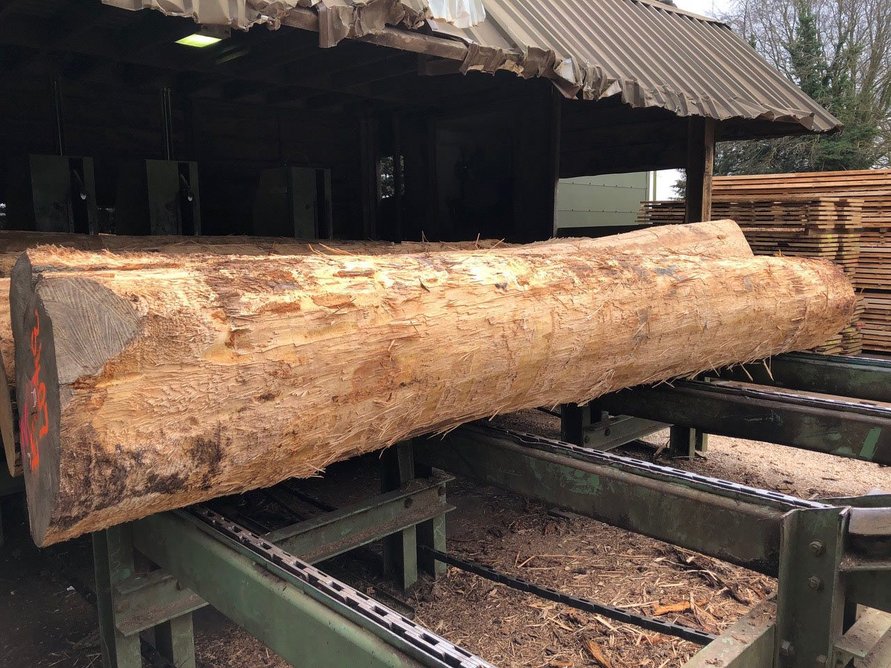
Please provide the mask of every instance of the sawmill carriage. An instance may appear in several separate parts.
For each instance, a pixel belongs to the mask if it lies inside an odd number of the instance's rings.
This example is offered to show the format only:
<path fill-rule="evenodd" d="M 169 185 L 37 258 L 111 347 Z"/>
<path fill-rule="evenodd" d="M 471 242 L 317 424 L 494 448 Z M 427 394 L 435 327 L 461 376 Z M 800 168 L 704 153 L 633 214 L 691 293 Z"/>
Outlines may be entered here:
<path fill-rule="evenodd" d="M 552 353 L 536 360 L 560 362 L 565 391 L 562 441 L 459 422 L 505 410 L 468 391 L 460 410 L 443 401 L 414 410 L 424 429 L 375 424 L 358 409 L 338 451 L 321 441 L 299 466 L 275 459 L 267 484 L 370 448 L 372 426 L 388 448 L 382 458 L 381 494 L 337 508 L 317 503 L 318 516 L 257 534 L 246 515 L 206 504 L 167 510 L 262 485 L 264 466 L 227 467 L 226 449 L 204 439 L 176 449 L 189 422 L 159 411 L 147 426 L 173 447 L 139 454 L 132 462 L 73 459 L 45 475 L 33 461 L 68 447 L 63 438 L 97 418 L 88 371 L 142 336 L 149 341 L 132 363 L 137 369 L 155 339 L 177 352 L 188 347 L 175 329 L 151 339 L 152 323 L 127 316 L 119 278 L 132 277 L 147 302 L 170 305 L 200 283 L 246 310 L 245 293 L 261 297 L 255 258 L 261 256 L 267 282 L 292 276 L 298 254 L 304 277 L 333 285 L 331 256 L 360 257 L 362 275 L 349 275 L 336 301 L 317 306 L 339 312 L 361 291 L 362 277 L 385 271 L 438 309 L 436 276 L 448 274 L 449 243 L 482 238 L 498 248 L 473 267 L 496 273 L 507 256 L 535 282 L 542 252 L 573 257 L 572 279 L 592 267 L 603 247 L 637 243 L 651 255 L 680 253 L 674 270 L 695 272 L 709 251 L 687 228 L 665 228 L 632 240 L 516 248 L 511 245 L 548 240 L 554 233 L 555 188 L 559 178 L 669 168 L 687 169 L 686 222 L 708 221 L 715 141 L 835 131 L 839 122 L 773 70 L 723 24 L 650 0 L 468 2 L 469 15 L 451 15 L 441 3 L 400 0 L 347 1 L 5 0 L 0 5 L 1 96 L 0 227 L 16 352 L 7 337 L 1 352 L 19 404 L 0 402 L 11 492 L 27 477 L 32 532 L 41 546 L 92 531 L 103 663 L 128 668 L 140 665 L 140 636 L 151 628 L 157 650 L 178 666 L 194 665 L 191 612 L 210 602 L 294 665 L 488 665 L 482 660 L 309 565 L 381 539 L 385 562 L 408 588 L 421 568 L 436 577 L 448 563 L 562 603 L 704 644 L 689 666 L 845 666 L 857 656 L 889 657 L 878 610 L 891 610 L 889 497 L 803 500 L 617 456 L 606 451 L 670 424 L 672 452 L 687 456 L 706 447 L 708 433 L 733 435 L 886 464 L 891 463 L 891 364 L 877 360 L 794 354 L 777 356 L 766 376 L 761 365 L 712 371 L 688 381 L 602 394 L 661 376 L 597 385 L 610 371 Z M 447 554 L 445 529 L 447 472 L 466 476 L 780 578 L 777 602 L 759 607 L 720 637 L 533 586 Z M 231 415 L 215 428 L 243 436 L 262 423 L 271 442 L 302 409 L 305 433 L 336 419 L 334 401 L 296 404 L 240 380 Z M 189 406 L 200 424 L 202 406 L 226 387 L 176 357 L 182 387 L 157 386 L 158 396 L 122 394 L 118 411 L 130 404 Z M 831 271 L 806 281 L 781 260 L 762 260 L 774 273 L 774 292 L 794 286 L 772 313 L 791 320 L 804 286 L 832 284 Z M 814 332 L 800 327 L 781 343 L 803 349 L 843 310 L 840 282 L 827 304 Z M 717 223 L 727 282 L 710 286 L 715 293 L 751 278 L 727 257 L 735 232 Z M 60 295 L 87 295 L 86 284 L 103 286 L 95 311 L 59 311 Z M 165 501 L 123 504 L 119 471 Z M 53 425 L 56 451 L 34 447 L 49 402 L 65 425 Z M 102 340 L 91 340 L 90 356 L 64 356 L 99 319 L 107 326 Z M 358 345 L 342 350 L 319 348 L 312 358 L 347 367 Z M 688 375 L 712 364 L 686 360 L 661 371 L 668 376 Z M 214 354 L 229 355 L 251 342 L 247 326 Z M 56 375 L 44 393 L 21 390 L 46 368 Z M 691 356 L 669 345 L 648 351 L 655 361 Z M 12 260 L 41 240 L 80 250 L 32 249 L 12 270 Z M 647 265 L 639 257 L 617 261 L 625 277 Z M 753 359 L 756 347 L 730 351 L 724 363 Z M 477 294 L 457 280 L 446 302 Z M 279 237 L 323 240 L 297 250 Z M 120 260 L 97 251 L 139 251 Z M 123 394 L 131 375 L 114 379 Z M 447 396 L 433 383 L 425 396 Z M 449 430 L 434 442 L 422 433 Z M 557 292 L 567 281 L 541 285 Z M 700 331 L 700 349 L 713 337 Z M 857 617 L 857 604 L 874 609 Z"/>

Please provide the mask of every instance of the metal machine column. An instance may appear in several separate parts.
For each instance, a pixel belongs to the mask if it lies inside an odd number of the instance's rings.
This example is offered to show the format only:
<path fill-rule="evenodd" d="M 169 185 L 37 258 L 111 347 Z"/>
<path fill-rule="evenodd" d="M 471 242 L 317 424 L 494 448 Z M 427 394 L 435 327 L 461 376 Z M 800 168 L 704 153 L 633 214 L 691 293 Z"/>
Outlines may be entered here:
<path fill-rule="evenodd" d="M 115 611 L 114 590 L 117 585 L 133 575 L 134 569 L 134 558 L 129 533 L 129 526 L 125 525 L 92 534 L 97 603 L 99 615 L 99 631 L 103 665 L 107 668 L 141 668 L 142 662 L 140 640 L 139 634 L 126 636 L 115 627 Z"/>
<path fill-rule="evenodd" d="M 93 534 L 93 552 L 103 665 L 109 668 L 142 668 L 141 632 L 152 630 L 155 649 L 166 659 L 179 668 L 195 668 L 195 659 L 191 612 L 206 604 L 189 590 L 183 590 L 171 575 L 157 569 L 141 575 L 136 573 L 137 554 L 133 544 L 133 525 L 126 524 Z"/>
<path fill-rule="evenodd" d="M 383 542 L 383 567 L 385 572 L 396 577 L 403 589 L 408 589 L 416 583 L 418 577 L 417 548 L 417 528 L 413 525 L 385 538 Z M 381 455 L 381 492 L 385 493 L 398 489 L 414 478 L 414 460 L 411 442 L 403 442 L 389 448 Z"/>

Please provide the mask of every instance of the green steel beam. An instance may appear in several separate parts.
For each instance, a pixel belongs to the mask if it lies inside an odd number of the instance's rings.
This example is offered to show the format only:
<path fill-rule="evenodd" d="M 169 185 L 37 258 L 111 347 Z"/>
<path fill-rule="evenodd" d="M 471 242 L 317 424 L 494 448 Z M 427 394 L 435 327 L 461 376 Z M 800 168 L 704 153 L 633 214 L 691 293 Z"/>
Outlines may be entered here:
<path fill-rule="evenodd" d="M 867 510 L 803 502 L 764 493 L 752 498 L 742 487 L 645 466 L 636 469 L 623 458 L 592 454 L 566 446 L 544 443 L 480 425 L 467 425 L 433 441 L 416 441 L 415 460 L 537 499 L 604 522 L 694 550 L 774 576 L 780 579 L 775 622 L 758 613 L 760 622 L 748 618 L 739 629 L 706 648 L 689 664 L 689 668 L 719 666 L 738 668 L 834 666 L 835 642 L 844 634 L 846 602 L 887 610 L 891 604 L 891 563 L 887 559 L 888 545 L 868 531 L 856 536 L 848 534 L 849 519 L 857 513 L 881 511 L 886 497 L 861 499 L 859 505 L 878 506 Z M 868 557 L 844 552 L 866 546 Z"/>
<path fill-rule="evenodd" d="M 447 573 L 447 565 L 433 558 L 430 553 L 422 548 L 428 548 L 442 552 L 446 552 L 446 514 L 441 514 L 417 525 L 418 567 L 430 576 L 435 579 Z M 414 441 L 411 449 L 415 475 L 420 478 L 432 478 L 443 474 L 442 472 L 414 461 Z M 441 492 L 445 493 L 445 487 Z"/>
<path fill-rule="evenodd" d="M 601 411 L 596 401 L 573 410 L 574 404 L 561 406 L 560 421 L 561 440 L 604 452 L 610 450 L 668 427 L 665 423 L 633 417 L 629 415 L 611 415 L 605 411 Z M 564 438 L 568 434 L 572 438 Z"/>
<path fill-rule="evenodd" d="M 601 451 L 607 451 L 666 428 L 666 424 L 625 415 L 613 416 L 602 416 L 600 420 L 583 426 L 583 436 L 581 446 Z"/>
<path fill-rule="evenodd" d="M 302 591 L 292 583 L 260 567 L 251 559 L 217 539 L 196 528 L 195 524 L 175 513 L 163 513 L 135 522 L 133 534 L 136 548 L 258 639 L 292 665 L 337 668 L 345 666 L 381 667 L 414 666 L 418 664 L 360 625 Z"/>
<path fill-rule="evenodd" d="M 872 358 L 822 355 L 810 353 L 791 353 L 777 356 L 763 362 L 750 363 L 703 374 L 706 377 L 719 377 L 724 379 L 783 387 L 792 389 L 874 401 L 891 402 L 891 361 Z"/>
<path fill-rule="evenodd" d="M 670 427 L 669 450 L 669 454 L 674 457 L 691 459 L 695 457 L 697 452 L 707 452 L 708 446 L 708 434 L 704 433 L 700 430 L 695 428 L 673 425 Z"/>
<path fill-rule="evenodd" d="M 561 406 L 561 440 L 600 451 L 607 451 L 666 428 L 666 424 L 625 415 L 611 416 L 606 411 L 600 411 L 595 401 L 582 407 L 575 404 L 566 404 Z"/>
<path fill-rule="evenodd" d="M 782 516 L 791 508 L 780 502 L 754 501 L 728 488 L 707 489 L 621 470 L 611 465 L 579 460 L 563 455 L 536 450 L 520 444 L 502 432 L 475 425 L 462 426 L 435 440 L 416 440 L 415 457 L 418 462 L 506 489 L 626 529 L 676 544 L 771 575 L 776 575 L 779 565 Z"/>
<path fill-rule="evenodd" d="M 126 637 L 154 627 L 160 623 L 183 616 L 206 605 L 202 599 L 192 592 L 182 587 L 173 576 L 162 570 L 157 570 L 142 574 L 135 574 L 114 584 L 113 588 L 115 628 Z"/>
<path fill-rule="evenodd" d="M 601 397 L 597 401 L 612 413 L 631 415 L 699 429 L 707 433 L 775 443 L 857 459 L 891 465 L 891 419 L 885 410 L 865 405 L 811 403 L 805 398 L 802 403 L 782 397 L 771 398 L 736 388 L 717 387 L 709 383 L 683 381 L 672 386 L 642 387 Z"/>
<path fill-rule="evenodd" d="M 397 578 L 403 590 L 407 590 L 417 582 L 418 576 L 417 545 L 417 527 L 413 524 L 384 537 L 382 545 L 382 559 L 384 571 Z M 399 489 L 415 477 L 415 469 L 411 440 L 395 444 L 385 450 L 380 456 L 380 472 L 381 492 L 385 493 Z"/>
<path fill-rule="evenodd" d="M 836 644 L 836 658 L 838 665 L 848 666 L 850 662 L 855 661 L 855 666 L 891 666 L 891 614 L 873 609 L 865 609 L 853 625 Z"/>
<path fill-rule="evenodd" d="M 773 664 L 775 633 L 775 607 L 772 603 L 766 602 L 756 606 L 731 626 L 717 639 L 702 649 L 684 664 L 683 668 L 766 668 Z"/>
<path fill-rule="evenodd" d="M 422 522 L 429 521 L 454 509 L 446 503 L 445 486 L 453 478 L 438 472 L 429 479 L 413 479 L 399 489 L 341 509 L 265 534 L 264 538 L 309 563 L 316 563 L 398 532 L 409 529 Z"/>
<path fill-rule="evenodd" d="M 891 571 L 859 571 L 847 572 L 843 574 L 846 594 L 849 601 L 887 612 L 891 612 Z"/>
<path fill-rule="evenodd" d="M 192 614 L 185 614 L 171 619 L 155 627 L 155 646 L 159 653 L 177 668 L 196 668 L 196 660 Z"/>
<path fill-rule="evenodd" d="M 400 489 L 266 534 L 264 538 L 306 561 L 315 563 L 398 532 L 414 531 L 415 524 L 431 533 L 428 539 L 436 549 L 445 549 L 445 513 L 454 509 L 446 501 L 445 486 L 452 478 L 440 472 L 432 472 L 429 478 L 411 480 Z M 191 642 L 189 613 L 204 606 L 206 602 L 189 589 L 184 589 L 174 576 L 162 569 L 144 573 L 126 575 L 129 570 L 121 573 L 111 586 L 111 601 L 115 631 L 125 638 L 153 628 L 162 654 L 169 657 L 178 656 L 177 665 L 189 665 L 194 662 L 194 652 L 188 653 Z M 411 561 L 411 555 L 401 555 L 405 561 Z M 407 547 L 414 550 L 416 545 L 412 542 Z"/>

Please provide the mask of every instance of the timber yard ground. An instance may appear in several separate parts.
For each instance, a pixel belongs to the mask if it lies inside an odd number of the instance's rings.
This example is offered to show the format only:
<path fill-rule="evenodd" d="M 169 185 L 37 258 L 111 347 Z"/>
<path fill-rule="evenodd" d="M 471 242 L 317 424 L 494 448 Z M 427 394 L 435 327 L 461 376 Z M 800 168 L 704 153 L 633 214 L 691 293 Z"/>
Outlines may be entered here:
<path fill-rule="evenodd" d="M 753 605 L 774 593 L 775 580 L 572 514 L 566 514 L 496 489 L 457 480 L 449 488 L 449 501 L 457 506 L 448 521 L 450 551 L 520 577 L 576 595 L 719 633 Z M 367 551 L 326 562 L 322 567 L 499 666 L 585 666 L 661 668 L 680 666 L 697 649 L 694 645 L 581 612 L 508 589 L 454 569 L 438 581 L 423 580 L 406 594 L 378 576 L 372 554 Z M 0 624 L 5 642 L 0 647 L 0 667 L 98 668 L 100 664 L 88 539 L 80 539 L 40 551 L 30 541 L 21 501 L 11 501 L 4 507 L 7 542 L 0 552 Z M 809 498 L 861 494 L 878 489 L 891 490 L 891 468 L 762 443 L 712 436 L 706 459 L 671 463 L 701 473 Z M 210 608 L 195 614 L 198 666 L 229 668 L 277 668 L 287 664 Z M 497 419 L 500 424 L 553 437 L 559 432 L 558 420 L 541 412 L 530 411 Z M 354 481 L 368 468 L 348 463 L 331 472 Z M 652 459 L 656 449 L 637 449 L 625 453 Z M 649 439 L 658 446 L 662 435 Z"/>

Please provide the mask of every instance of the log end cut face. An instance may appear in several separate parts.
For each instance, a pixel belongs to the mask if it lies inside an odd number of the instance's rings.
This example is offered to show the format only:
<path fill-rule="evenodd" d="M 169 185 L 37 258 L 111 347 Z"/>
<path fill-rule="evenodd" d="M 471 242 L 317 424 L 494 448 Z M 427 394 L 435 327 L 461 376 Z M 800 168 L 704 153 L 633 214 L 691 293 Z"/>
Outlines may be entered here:
<path fill-rule="evenodd" d="M 17 342 L 17 395 L 19 411 L 19 426 L 22 466 L 25 477 L 31 532 L 36 544 L 44 546 L 47 529 L 50 524 L 53 507 L 47 500 L 57 498 L 59 482 L 59 419 L 60 413 L 58 379 L 52 333 L 52 322 L 42 305 L 34 301 L 23 309 L 23 331 L 26 335 Z"/>
<path fill-rule="evenodd" d="M 133 307 L 123 299 L 98 283 L 80 278 L 49 278 L 36 283 L 22 311 L 21 333 L 16 342 L 17 394 L 22 467 L 24 471 L 32 537 L 39 547 L 62 539 L 52 534 L 61 526 L 73 525 L 99 503 L 108 506 L 120 499 L 99 499 L 88 475 L 82 476 L 75 490 L 69 484 L 60 485 L 60 468 L 63 464 L 70 472 L 84 467 L 71 460 L 71 454 L 92 460 L 94 444 L 82 442 L 78 448 L 66 450 L 64 465 L 60 440 L 75 437 L 81 431 L 61 426 L 61 415 L 74 386 L 97 373 L 110 359 L 114 359 L 133 337 L 137 328 L 137 319 Z"/>

